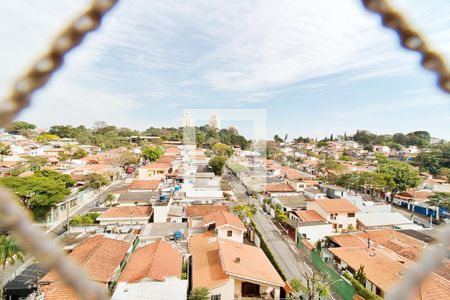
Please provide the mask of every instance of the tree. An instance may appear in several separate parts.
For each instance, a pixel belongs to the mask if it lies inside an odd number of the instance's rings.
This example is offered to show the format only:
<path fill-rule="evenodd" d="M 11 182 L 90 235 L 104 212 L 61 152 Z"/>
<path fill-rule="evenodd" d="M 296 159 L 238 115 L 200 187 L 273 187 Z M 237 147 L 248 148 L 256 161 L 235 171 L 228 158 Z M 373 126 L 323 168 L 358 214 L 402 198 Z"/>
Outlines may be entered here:
<path fill-rule="evenodd" d="M 429 204 L 450 210 L 450 193 L 448 192 L 435 192 L 434 194 L 428 197 L 429 201 Z"/>
<path fill-rule="evenodd" d="M 326 273 L 322 273 L 314 271 L 310 275 L 309 272 L 303 272 L 301 273 L 306 282 L 306 285 L 300 280 L 297 281 L 299 290 L 306 295 L 306 299 L 311 300 L 317 300 L 326 297 L 331 293 L 329 288 L 331 284 L 328 277 Z"/>
<path fill-rule="evenodd" d="M 62 174 L 58 172 L 51 170 L 38 170 L 34 172 L 34 176 L 40 177 L 38 176 L 49 178 L 55 181 L 59 181 L 63 183 L 66 188 L 68 188 L 73 187 L 76 182 L 70 175 L 66 174 Z"/>
<path fill-rule="evenodd" d="M 192 290 L 188 299 L 191 300 L 208 300 L 210 299 L 209 294 L 209 289 L 205 287 L 198 287 Z"/>
<path fill-rule="evenodd" d="M 24 156 L 26 163 L 29 167 L 29 169 L 33 171 L 38 170 L 43 166 L 45 166 L 48 162 L 49 161 L 45 158 L 38 156 Z"/>
<path fill-rule="evenodd" d="M 27 122 L 21 121 L 14 121 L 16 122 L 12 122 L 5 128 L 8 133 L 11 134 L 17 135 L 22 134 L 26 131 L 28 130 L 32 130 L 36 128 L 36 125 Z"/>
<path fill-rule="evenodd" d="M 279 136 L 277 133 L 274 137 L 274 141 L 278 143 L 284 142 L 282 141 L 284 140 L 280 137 Z"/>
<path fill-rule="evenodd" d="M 428 172 L 433 175 L 435 175 L 439 174 L 441 167 L 441 163 L 440 159 L 442 154 L 436 151 L 432 151 L 434 152 L 425 152 L 419 153 L 415 159 L 416 163 L 418 163 L 420 171 Z"/>
<path fill-rule="evenodd" d="M 87 156 L 88 154 L 86 150 L 85 152 L 85 150 L 81 148 L 77 148 L 73 153 L 72 158 L 75 159 L 81 159 Z"/>
<path fill-rule="evenodd" d="M 336 161 L 333 159 L 325 159 L 324 161 L 318 164 L 318 168 L 323 171 L 328 172 L 332 171 L 337 172 L 342 172 L 344 169 L 344 167 Z"/>
<path fill-rule="evenodd" d="M 246 224 L 250 223 L 256 213 L 256 206 L 253 204 L 238 204 L 232 207 L 233 214 L 234 213 L 235 214 Z"/>
<path fill-rule="evenodd" d="M 213 171 L 216 175 L 220 175 L 223 173 L 223 169 L 225 165 L 227 158 L 223 156 L 217 156 L 211 159 L 210 160 L 208 164 L 213 170 Z"/>
<path fill-rule="evenodd" d="M 51 177 L 33 175 L 28 177 L 5 177 L 0 179 L 0 184 L 12 190 L 21 200 L 26 207 L 30 208 L 36 220 L 40 220 L 44 218 L 50 209 L 62 200 L 70 193 L 63 181 L 55 179 Z"/>
<path fill-rule="evenodd" d="M 11 149 L 10 145 L 7 145 L 3 143 L 0 143 L 0 163 L 3 163 L 4 156 L 12 155 L 11 154 Z"/>
<path fill-rule="evenodd" d="M 111 193 L 110 193 L 106 196 L 105 201 L 106 202 L 110 205 L 108 206 L 112 206 L 114 201 L 115 201 L 115 198 L 113 194 Z"/>
<path fill-rule="evenodd" d="M 93 212 L 89 212 L 83 215 L 77 215 L 73 216 L 70 222 L 71 225 L 91 225 L 95 223 L 98 216 L 99 218 L 100 214 L 101 213 Z"/>
<path fill-rule="evenodd" d="M 299 279 L 295 278 L 294 278 L 290 280 L 289 283 L 293 291 L 298 293 L 299 292 L 303 289 L 302 288 L 303 285 Z"/>
<path fill-rule="evenodd" d="M 354 274 L 354 279 L 361 283 L 361 284 L 365 286 L 366 282 L 366 275 L 364 271 L 364 265 L 360 265 L 360 266 L 355 275 Z"/>
<path fill-rule="evenodd" d="M 42 144 L 47 144 L 51 141 L 60 139 L 60 137 L 56 135 L 48 133 L 43 133 L 38 136 L 37 135 L 36 141 Z"/>
<path fill-rule="evenodd" d="M 149 162 L 153 162 L 160 158 L 164 153 L 160 148 L 156 148 L 145 148 L 142 152 L 141 156 L 145 159 L 151 161 Z"/>
<path fill-rule="evenodd" d="M 222 143 L 217 143 L 212 146 L 212 150 L 215 155 L 222 156 L 226 156 L 228 157 L 232 155 L 233 153 L 233 149 L 227 145 Z"/>
<path fill-rule="evenodd" d="M 96 173 L 92 173 L 87 176 L 87 180 L 86 187 L 98 190 L 103 186 L 108 184 L 110 181 L 108 178 L 100 174 Z"/>
<path fill-rule="evenodd" d="M 7 235 L 0 235 L 0 263 L 1 267 L 0 276 L 0 299 L 3 299 L 3 275 L 5 268 L 7 264 L 14 265 L 18 259 L 23 263 L 24 253 L 17 244 L 15 240 L 11 236 Z"/>
<path fill-rule="evenodd" d="M 275 217 L 278 222 L 283 223 L 281 222 L 286 222 L 288 219 L 287 215 L 279 208 L 277 207 L 275 210 Z"/>
<path fill-rule="evenodd" d="M 391 199 L 393 199 L 395 195 L 400 192 L 404 192 L 410 188 L 414 188 L 418 186 L 420 182 L 419 172 L 413 167 L 407 163 L 398 161 L 390 160 L 386 158 L 379 154 L 377 157 L 378 162 L 376 172 L 381 174 L 385 177 L 386 181 L 386 186 L 389 191 L 391 191 Z"/>

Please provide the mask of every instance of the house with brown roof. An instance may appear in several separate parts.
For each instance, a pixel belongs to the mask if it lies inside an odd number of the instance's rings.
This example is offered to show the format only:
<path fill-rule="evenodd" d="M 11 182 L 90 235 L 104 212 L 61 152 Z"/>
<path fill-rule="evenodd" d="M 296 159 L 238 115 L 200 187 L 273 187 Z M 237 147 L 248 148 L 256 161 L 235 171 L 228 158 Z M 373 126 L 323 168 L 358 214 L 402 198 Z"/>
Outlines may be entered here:
<path fill-rule="evenodd" d="M 157 191 L 160 186 L 161 182 L 160 180 L 133 180 L 129 186 L 128 189 L 129 192 L 152 192 Z"/>
<path fill-rule="evenodd" d="M 264 192 L 270 197 L 283 196 L 296 196 L 300 195 L 300 194 L 299 190 L 298 192 L 295 187 L 287 183 L 269 183 L 271 184 L 266 184 L 264 188 Z"/>
<path fill-rule="evenodd" d="M 124 241 L 107 238 L 101 235 L 97 235 L 87 239 L 77 246 L 74 249 L 68 256 L 83 268 L 84 268 L 91 280 L 96 281 L 104 287 L 105 292 L 110 291 L 114 288 L 116 281 L 120 275 L 121 269 L 126 262 L 132 250 L 132 244 L 128 242 Z M 79 298 L 71 288 L 64 283 L 55 270 L 50 270 L 39 282 L 40 289 L 46 300 L 58 300 L 62 299 L 69 300 L 77 300 Z"/>
<path fill-rule="evenodd" d="M 241 297 L 266 297 L 263 299 L 280 299 L 280 291 L 285 285 L 283 280 L 260 248 L 240 243 L 227 238 L 216 237 L 212 231 L 207 232 L 198 234 L 191 236 L 189 243 L 189 251 L 192 256 L 192 289 L 199 287 L 205 287 L 209 289 L 211 299 L 235 299 Z"/>
<path fill-rule="evenodd" d="M 333 224 L 333 228 L 338 232 L 340 232 L 345 229 L 356 229 L 356 213 L 360 210 L 346 199 L 319 199 L 321 200 L 307 201 L 307 210 L 314 210 L 328 222 Z"/>
<path fill-rule="evenodd" d="M 238 217 L 230 212 L 221 210 L 221 211 L 214 212 L 207 215 L 202 218 L 202 223 L 206 230 L 214 230 L 218 237 L 223 238 L 227 238 L 234 241 L 238 242 L 243 243 L 243 238 L 246 231 L 246 227 Z"/>
<path fill-rule="evenodd" d="M 371 245 L 370 247 L 364 246 L 329 248 L 329 250 L 333 255 L 333 264 L 337 269 L 355 274 L 361 265 L 364 269 L 366 278 L 365 287 L 383 298 L 386 292 L 397 283 L 404 279 L 404 274 L 415 264 L 404 257 L 394 253 L 386 248 L 376 245 Z M 435 273 L 431 273 L 412 291 L 409 299 L 425 300 L 446 299 L 450 299 L 450 281 Z"/>
<path fill-rule="evenodd" d="M 105 225 L 126 224 L 131 225 L 140 224 L 144 224 L 149 223 L 152 217 L 153 213 L 152 207 L 148 206 L 117 206 L 110 208 L 100 215 L 97 219 L 100 223 L 100 225 Z"/>
<path fill-rule="evenodd" d="M 168 174 L 172 172 L 172 167 L 171 163 L 161 162 L 154 162 L 138 169 L 138 176 L 139 180 L 158 179 L 165 178 L 167 174 Z"/>

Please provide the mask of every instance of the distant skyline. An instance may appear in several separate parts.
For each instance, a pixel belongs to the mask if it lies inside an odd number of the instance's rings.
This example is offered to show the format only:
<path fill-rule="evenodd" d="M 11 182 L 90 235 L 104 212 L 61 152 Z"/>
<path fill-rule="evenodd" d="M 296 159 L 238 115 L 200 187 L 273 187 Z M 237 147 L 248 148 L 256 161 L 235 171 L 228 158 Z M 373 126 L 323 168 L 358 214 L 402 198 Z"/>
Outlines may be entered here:
<path fill-rule="evenodd" d="M 289 138 L 308 136 L 320 139 L 330 135 L 352 134 L 358 129 L 365 129 L 377 134 L 406 133 L 425 129 L 434 137 L 450 140 L 450 99 L 435 86 L 435 76 L 421 69 L 418 55 L 402 49 L 394 33 L 382 27 L 378 17 L 364 10 L 358 1 L 337 1 L 329 0 L 307 1 L 284 0 L 280 1 L 154 1 L 137 0 L 121 2 L 105 20 L 100 30 L 87 38 L 81 47 L 67 57 L 65 65 L 44 89 L 35 94 L 32 105 L 17 118 L 46 128 L 60 124 L 92 126 L 95 121 L 102 120 L 113 125 L 141 130 L 151 127 L 180 127 L 183 109 L 265 109 L 267 113 L 267 136 L 288 134 Z M 1 1 L 0 6 L 0 40 L 2 44 L 0 51 L 0 97 L 6 95 L 10 84 L 46 47 L 56 33 L 88 4 L 89 0 L 23 0 L 19 1 Z M 393 2 L 418 29 L 422 30 L 429 43 L 450 62 L 450 2 L 446 0 L 397 0 Z"/>

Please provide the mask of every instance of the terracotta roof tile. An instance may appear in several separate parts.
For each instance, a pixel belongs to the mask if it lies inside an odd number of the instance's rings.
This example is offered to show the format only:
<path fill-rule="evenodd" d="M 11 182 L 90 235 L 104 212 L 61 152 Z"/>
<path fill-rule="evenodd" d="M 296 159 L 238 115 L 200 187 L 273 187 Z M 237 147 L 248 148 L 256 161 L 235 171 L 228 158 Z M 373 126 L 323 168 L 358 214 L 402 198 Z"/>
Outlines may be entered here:
<path fill-rule="evenodd" d="M 312 210 L 298 210 L 300 211 L 296 211 L 297 216 L 303 221 L 305 222 L 318 221 L 324 221 L 324 218 L 317 213 L 316 211 Z"/>
<path fill-rule="evenodd" d="M 119 279 L 119 282 L 135 283 L 145 279 L 164 281 L 166 277 L 174 277 L 181 278 L 182 258 L 178 250 L 176 250 L 174 246 L 168 242 L 161 240 L 137 249 L 132 255 L 129 261 L 123 271 Z"/>
<path fill-rule="evenodd" d="M 247 230 L 245 226 L 239 218 L 235 215 L 227 211 L 219 210 L 221 211 L 213 212 L 203 217 L 202 221 L 204 224 L 208 224 L 215 223 L 215 226 L 218 227 L 225 225 L 230 225 L 243 230 Z"/>
<path fill-rule="evenodd" d="M 159 181 L 161 180 L 133 180 L 128 189 L 131 190 L 157 190 L 161 182 Z"/>
<path fill-rule="evenodd" d="M 188 217 L 202 217 L 207 215 L 213 212 L 222 211 L 229 211 L 229 207 L 224 205 L 192 205 L 186 207 L 185 215 Z"/>
<path fill-rule="evenodd" d="M 131 246 L 129 242 L 107 238 L 102 235 L 98 235 L 87 239 L 77 246 L 69 255 L 72 259 L 86 270 L 91 279 L 98 282 L 106 285 L 112 278 L 121 262 L 125 257 Z M 64 284 L 55 270 L 52 270 L 41 279 L 41 282 L 49 282 L 49 285 L 42 285 L 42 290 L 45 294 L 45 299 L 78 299 L 73 292 L 71 288 Z"/>
<path fill-rule="evenodd" d="M 152 213 L 152 208 L 149 206 L 118 206 L 116 207 L 112 207 L 100 215 L 97 219 L 99 220 L 103 219 L 116 218 L 127 218 L 134 217 L 138 218 L 141 217 L 150 217 Z"/>
<path fill-rule="evenodd" d="M 268 192 L 294 192 L 296 191 L 295 188 L 290 185 L 286 183 L 275 183 L 273 184 L 266 184 L 265 191 Z"/>
<path fill-rule="evenodd" d="M 321 199 L 319 200 L 315 200 L 316 203 L 327 212 L 356 212 L 360 210 L 346 199 Z"/>

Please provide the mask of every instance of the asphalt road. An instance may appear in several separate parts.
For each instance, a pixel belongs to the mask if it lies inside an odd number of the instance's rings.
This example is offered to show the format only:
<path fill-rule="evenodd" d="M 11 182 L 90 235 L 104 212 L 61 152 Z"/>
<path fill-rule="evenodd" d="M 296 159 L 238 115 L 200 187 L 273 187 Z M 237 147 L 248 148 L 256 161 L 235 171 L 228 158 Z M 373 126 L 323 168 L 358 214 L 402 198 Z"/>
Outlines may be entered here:
<path fill-rule="evenodd" d="M 301 278 L 301 272 L 309 271 L 297 255 L 290 247 L 274 224 L 269 219 L 256 202 L 256 200 L 251 198 L 246 195 L 246 188 L 235 176 L 227 172 L 224 176 L 225 179 L 229 181 L 233 188 L 235 195 L 240 202 L 252 203 L 256 205 L 258 209 L 253 220 L 279 265 L 288 280 L 295 278 Z"/>

